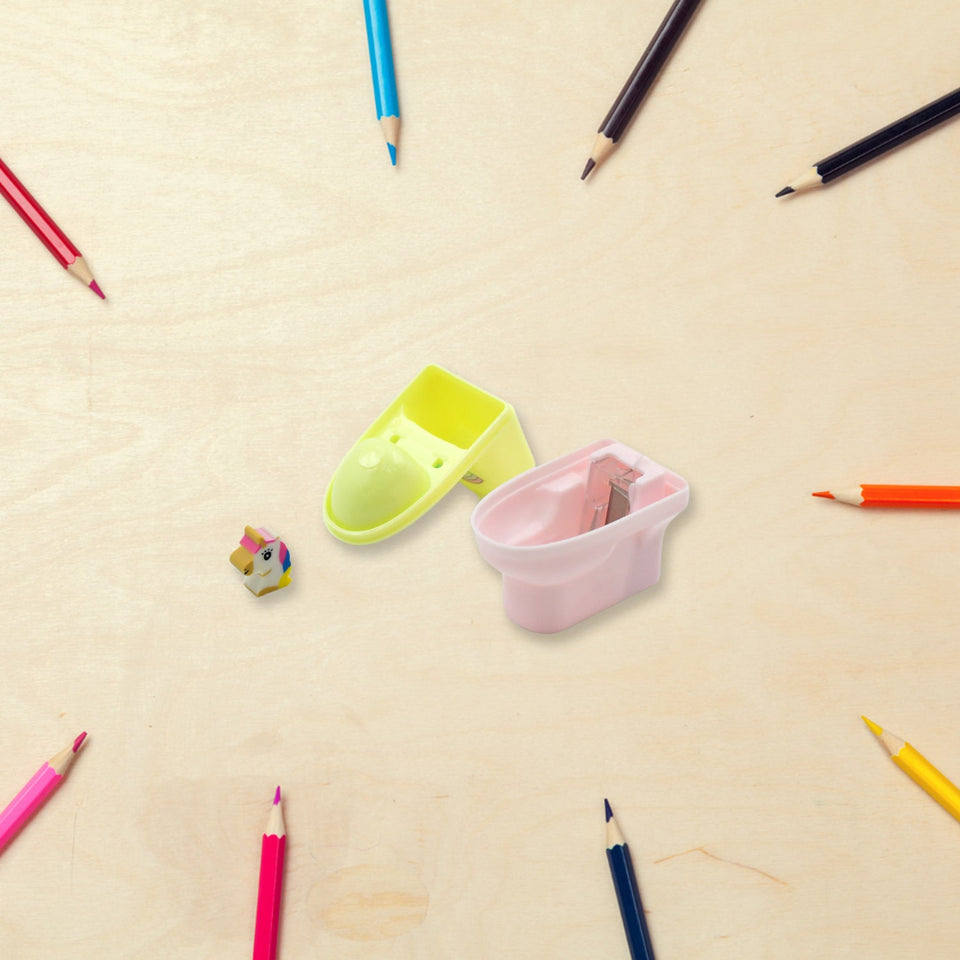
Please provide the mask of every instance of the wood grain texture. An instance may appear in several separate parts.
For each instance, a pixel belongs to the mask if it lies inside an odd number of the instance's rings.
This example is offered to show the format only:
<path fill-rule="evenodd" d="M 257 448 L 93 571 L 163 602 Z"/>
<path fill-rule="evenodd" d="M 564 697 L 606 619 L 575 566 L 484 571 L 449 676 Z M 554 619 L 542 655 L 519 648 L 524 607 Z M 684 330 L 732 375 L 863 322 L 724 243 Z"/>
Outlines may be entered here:
<path fill-rule="evenodd" d="M 0 45 L 0 153 L 79 246 L 109 299 L 103 304 L 62 271 L 11 210 L 0 209 L 0 512 L 9 560 L 1 581 L 0 798 L 79 728 L 91 731 L 81 765 L 0 860 L 0 957 L 217 960 L 250 952 L 264 793 L 282 782 L 288 839 L 281 954 L 371 960 L 618 957 L 626 952 L 603 851 L 602 797 L 609 795 L 631 844 L 658 955 L 699 959 L 954 957 L 960 934 L 956 823 L 895 770 L 858 719 L 863 712 L 907 736 L 957 779 L 957 517 L 831 509 L 808 494 L 841 481 L 960 483 L 956 317 L 959 124 L 950 124 L 820 192 L 776 202 L 772 194 L 804 165 L 953 88 L 960 19 L 954 5 L 812 1 L 797 8 L 707 2 L 600 177 L 578 180 L 597 123 L 664 12 L 615 0 L 555 6 L 390 1 L 391 27 L 405 124 L 399 167 L 390 169 L 373 113 L 361 3 L 8 2 Z M 335 542 L 321 525 L 322 492 L 341 456 L 390 400 L 426 363 L 439 363 L 514 405 L 538 463 L 609 435 L 688 478 L 692 505 L 668 532 L 659 586 L 552 639 L 524 633 L 504 617 L 498 575 L 478 557 L 468 521 L 475 499 L 460 487 L 401 536 L 366 549 Z M 248 522 L 282 534 L 294 561 L 291 587 L 257 600 L 227 560 Z"/>

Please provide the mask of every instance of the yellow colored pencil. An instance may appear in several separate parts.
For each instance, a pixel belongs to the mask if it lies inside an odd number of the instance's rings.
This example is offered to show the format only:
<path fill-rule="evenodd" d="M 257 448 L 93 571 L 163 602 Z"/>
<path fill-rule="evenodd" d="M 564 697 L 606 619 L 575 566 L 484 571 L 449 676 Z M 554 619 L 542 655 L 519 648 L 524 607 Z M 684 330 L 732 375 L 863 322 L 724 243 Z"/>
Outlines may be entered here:
<path fill-rule="evenodd" d="M 953 816 L 960 821 L 960 790 L 916 750 L 913 746 L 888 732 L 864 716 L 862 718 L 871 731 L 875 734 L 896 764 L 921 787 Z"/>

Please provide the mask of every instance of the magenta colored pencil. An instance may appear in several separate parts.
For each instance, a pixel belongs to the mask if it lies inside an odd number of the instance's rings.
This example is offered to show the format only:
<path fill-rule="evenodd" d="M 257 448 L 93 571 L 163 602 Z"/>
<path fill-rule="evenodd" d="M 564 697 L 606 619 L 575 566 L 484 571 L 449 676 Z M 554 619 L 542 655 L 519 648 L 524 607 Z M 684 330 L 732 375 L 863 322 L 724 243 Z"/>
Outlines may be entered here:
<path fill-rule="evenodd" d="M 262 838 L 258 896 L 253 954 L 253 960 L 276 960 L 286 835 L 282 814 L 280 788 L 278 785 L 266 828 Z"/>
<path fill-rule="evenodd" d="M 72 745 L 65 748 L 43 765 L 0 814 L 0 853 L 5 848 L 25 824 L 57 788 L 66 775 L 77 753 L 87 735 L 84 731 L 75 740 Z"/>
<path fill-rule="evenodd" d="M 6 199 L 35 234 L 64 268 L 79 279 L 102 299 L 105 297 L 77 248 L 2 160 L 0 160 L 0 194 Z"/>

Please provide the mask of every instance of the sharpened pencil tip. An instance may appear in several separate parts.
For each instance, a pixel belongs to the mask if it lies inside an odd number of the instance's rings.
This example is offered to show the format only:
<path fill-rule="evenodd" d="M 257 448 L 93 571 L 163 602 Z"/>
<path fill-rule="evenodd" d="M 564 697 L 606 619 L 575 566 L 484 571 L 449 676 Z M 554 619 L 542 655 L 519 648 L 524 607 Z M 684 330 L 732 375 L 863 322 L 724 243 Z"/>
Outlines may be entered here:
<path fill-rule="evenodd" d="M 90 289 L 98 295 L 101 299 L 106 300 L 105 295 L 95 280 L 92 280 L 89 285 Z"/>
<path fill-rule="evenodd" d="M 819 491 L 814 493 L 813 491 L 812 496 L 817 497 L 831 499 L 835 499 L 834 495 L 829 491 Z"/>
<path fill-rule="evenodd" d="M 395 145 L 388 143 L 387 146 L 392 166 L 397 166 L 397 149 Z"/>
<path fill-rule="evenodd" d="M 85 731 L 78 736 L 76 738 L 73 744 L 72 750 L 73 754 L 77 752 L 87 736 L 87 732 Z"/>
<path fill-rule="evenodd" d="M 590 173 L 596 165 L 596 161 L 591 157 L 587 162 L 583 171 L 580 178 L 581 180 L 585 180 Z"/>
<path fill-rule="evenodd" d="M 861 714 L 861 718 L 872 732 L 879 737 L 883 733 L 883 729 L 877 724 Z"/>
<path fill-rule="evenodd" d="M 613 817 L 613 813 L 609 802 L 605 797 L 604 801 L 605 813 L 605 819 L 608 823 Z"/>
<path fill-rule="evenodd" d="M 775 198 L 782 197 L 794 193 L 794 188 L 787 186 L 775 194 Z"/>
<path fill-rule="evenodd" d="M 273 805 L 278 805 L 281 800 L 281 789 L 279 784 L 276 789 L 275 796 L 273 801 Z"/>

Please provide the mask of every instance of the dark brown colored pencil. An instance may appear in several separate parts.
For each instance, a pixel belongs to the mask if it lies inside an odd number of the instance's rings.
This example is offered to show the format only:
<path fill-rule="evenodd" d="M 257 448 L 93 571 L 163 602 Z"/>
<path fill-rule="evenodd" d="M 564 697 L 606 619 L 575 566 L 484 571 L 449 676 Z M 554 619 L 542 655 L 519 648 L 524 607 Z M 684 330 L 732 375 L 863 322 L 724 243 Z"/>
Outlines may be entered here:
<path fill-rule="evenodd" d="M 582 181 L 609 154 L 624 132 L 657 76 L 669 57 L 701 0 L 674 0 L 663 21 L 600 126 L 595 144 L 581 176 Z"/>

